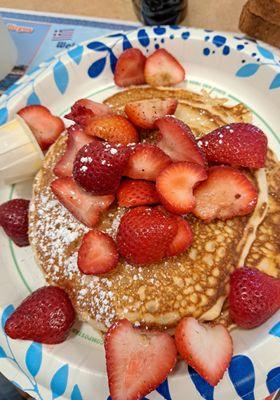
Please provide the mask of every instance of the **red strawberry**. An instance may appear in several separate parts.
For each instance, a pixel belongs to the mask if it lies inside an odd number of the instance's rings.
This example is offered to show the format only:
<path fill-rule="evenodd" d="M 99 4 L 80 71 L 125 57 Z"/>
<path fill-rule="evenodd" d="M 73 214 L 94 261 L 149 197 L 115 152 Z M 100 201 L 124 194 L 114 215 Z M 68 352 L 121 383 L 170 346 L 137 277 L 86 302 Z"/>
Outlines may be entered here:
<path fill-rule="evenodd" d="M 139 127 L 146 129 L 152 129 L 154 126 L 154 122 L 159 118 L 169 115 L 174 114 L 178 103 L 176 99 L 169 98 L 171 99 L 152 99 L 137 101 L 130 102 L 125 105 L 125 111 L 130 121 Z"/>
<path fill-rule="evenodd" d="M 173 240 L 168 247 L 167 256 L 172 256 L 180 254 L 184 252 L 192 245 L 193 239 L 193 233 L 191 228 L 188 222 L 183 218 L 179 216 L 174 216 L 175 220 L 176 218 L 178 228 L 177 233 Z"/>
<path fill-rule="evenodd" d="M 120 56 L 117 62 L 114 74 L 114 80 L 116 85 L 121 87 L 125 87 L 133 85 L 140 85 L 145 83 L 144 73 L 144 69 L 146 58 L 139 49 L 130 48 L 124 51 Z"/>
<path fill-rule="evenodd" d="M 134 208 L 127 212 L 122 218 L 118 229 L 117 238 L 117 242 L 119 253 L 130 263 L 138 265 L 147 265 L 162 260 L 166 255 L 169 245 L 174 238 L 177 232 L 177 223 L 173 218 L 166 215 L 160 210 L 155 208 L 141 206 Z"/>
<path fill-rule="evenodd" d="M 157 144 L 165 153 L 169 155 L 171 159 L 175 162 L 182 161 L 186 161 L 196 163 L 205 166 L 205 161 L 204 154 L 197 145 L 195 138 L 190 128 L 183 122 L 171 116 L 167 116 L 157 120 L 155 123 L 160 132 L 160 139 Z"/>
<path fill-rule="evenodd" d="M 125 146 L 119 144 L 117 145 L 112 145 L 106 142 L 96 141 L 82 147 L 79 151 L 74 161 L 73 176 L 77 183 L 87 191 L 96 195 L 105 195 L 115 193 L 120 183 L 121 178 L 128 161 L 129 155 L 131 150 Z"/>
<path fill-rule="evenodd" d="M 78 267 L 84 274 L 93 275 L 103 274 L 110 271 L 117 266 L 118 260 L 118 253 L 115 242 L 113 240 L 109 235 L 98 230 L 92 230 L 85 234 L 78 252 Z"/>
<path fill-rule="evenodd" d="M 155 389 L 165 380 L 176 364 L 177 352 L 173 338 L 164 332 L 150 331 L 143 331 L 133 328 L 131 324 L 128 320 L 124 319 L 118 321 L 111 326 L 105 337 L 105 347 L 108 381 L 112 400 L 139 400 Z"/>
<path fill-rule="evenodd" d="M 208 160 L 212 162 L 231 164 L 237 166 L 253 168 L 260 168 L 264 167 L 267 153 L 267 138 L 263 131 L 255 126 L 247 123 L 233 123 L 228 125 L 223 126 L 204 136 L 198 141 L 198 145 L 202 148 L 205 153 Z"/>
<path fill-rule="evenodd" d="M 229 305 L 230 315 L 233 321 L 242 328 L 249 329 L 256 327 L 262 324 L 274 314 L 280 307 L 280 279 L 272 277 L 256 269 L 252 269 L 247 267 L 242 267 L 236 269 L 231 276 L 230 282 Z"/>
<path fill-rule="evenodd" d="M 118 115 L 108 115 L 94 118 L 85 128 L 85 133 L 91 136 L 96 136 L 107 141 L 111 143 L 118 143 L 126 145 L 132 143 L 137 143 L 139 140 L 138 134 L 135 128 L 125 117 Z"/>
<path fill-rule="evenodd" d="M 193 210 L 195 206 L 195 198 L 193 194 L 193 191 L 196 185 L 207 178 L 207 174 L 205 170 L 201 165 L 187 162 L 178 162 L 180 163 L 175 163 L 168 166 L 158 175 L 156 182 L 156 187 L 162 203 L 168 211 L 178 214 L 184 214 Z"/>
<path fill-rule="evenodd" d="M 158 49 L 151 55 L 147 59 L 145 66 L 144 73 L 145 79 L 148 84 L 152 86 L 168 86 L 175 85 L 185 80 L 185 71 L 182 65 L 168 52 L 164 49 Z"/>
<path fill-rule="evenodd" d="M 102 213 L 107 210 L 114 200 L 114 195 L 96 196 L 92 195 L 86 192 L 70 177 L 64 177 L 54 180 L 51 184 L 51 189 L 62 205 L 68 209 L 78 220 L 89 227 L 93 227 L 97 224 Z"/>
<path fill-rule="evenodd" d="M 68 130 L 68 137 L 66 150 L 63 156 L 59 160 L 56 165 L 54 169 L 54 174 L 59 177 L 72 176 L 73 165 L 76 155 L 80 148 L 89 143 L 94 141 L 94 138 L 85 134 L 80 126 L 76 125 L 72 125 Z"/>
<path fill-rule="evenodd" d="M 155 181 L 159 173 L 167 166 L 171 163 L 171 159 L 160 149 L 157 146 L 148 144 L 138 144 L 130 155 L 127 166 L 124 173 L 125 176 L 135 179 L 142 179 Z"/>
<path fill-rule="evenodd" d="M 107 115 L 112 113 L 110 107 L 102 103 L 98 103 L 93 101 L 89 99 L 80 99 L 74 103 L 74 104 L 71 108 L 71 112 L 64 117 L 74 121 L 78 124 L 82 126 L 86 126 L 94 117 L 99 116 Z"/>
<path fill-rule="evenodd" d="M 52 286 L 47 286 L 37 290 L 24 300 L 8 319 L 5 325 L 5 331 L 7 335 L 13 339 L 30 340 L 41 343 L 48 344 L 57 344 L 65 341 L 75 320 L 75 312 L 71 302 L 65 291 L 58 287 Z"/>
<path fill-rule="evenodd" d="M 117 193 L 118 204 L 123 207 L 132 207 L 144 205 L 150 205 L 159 203 L 159 197 L 154 184 L 150 182 L 142 180 L 126 180 L 121 183 Z"/>
<path fill-rule="evenodd" d="M 40 105 L 30 105 L 21 109 L 18 113 L 19 116 L 24 119 L 24 120 L 31 130 L 43 151 L 46 150 L 50 145 L 54 143 L 60 134 L 64 131 L 65 127 L 63 121 L 59 117 L 52 115 L 48 108 Z"/>
<path fill-rule="evenodd" d="M 177 348 L 182 358 L 206 380 L 211 386 L 216 386 L 223 376 L 230 363 L 233 353 L 233 348 L 232 339 L 227 329 L 221 324 L 216 325 L 202 324 L 192 317 L 188 317 L 181 320 L 176 329 L 175 334 L 175 339 Z"/>
<path fill-rule="evenodd" d="M 14 199 L 3 203 L 0 207 L 0 225 L 4 230 L 7 235 L 14 241 L 14 243 L 20 247 L 27 246 L 29 245 L 28 230 L 28 220 L 29 200 L 19 199 Z"/>
<path fill-rule="evenodd" d="M 196 205 L 193 212 L 197 217 L 207 221 L 208 222 L 217 218 L 224 220 L 239 216 L 247 215 L 253 211 L 256 205 L 258 197 L 258 193 L 255 187 L 246 176 L 246 175 L 238 170 L 228 166 L 215 166 L 208 169 L 208 179 L 202 183 L 195 189 L 194 193 L 196 201 Z"/>

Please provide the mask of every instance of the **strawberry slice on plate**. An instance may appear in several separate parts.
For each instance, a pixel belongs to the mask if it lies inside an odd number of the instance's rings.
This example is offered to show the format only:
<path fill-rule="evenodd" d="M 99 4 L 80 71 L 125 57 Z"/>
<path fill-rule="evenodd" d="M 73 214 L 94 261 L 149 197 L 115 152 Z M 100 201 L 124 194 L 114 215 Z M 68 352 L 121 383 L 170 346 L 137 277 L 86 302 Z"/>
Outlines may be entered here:
<path fill-rule="evenodd" d="M 155 181 L 159 173 L 167 166 L 172 162 L 169 156 L 168 156 L 160 149 L 157 146 L 148 144 L 138 144 L 132 152 L 129 158 L 127 166 L 124 173 L 125 176 L 135 179 L 142 179 Z"/>
<path fill-rule="evenodd" d="M 172 256 L 180 254 L 184 252 L 192 245 L 193 241 L 193 233 L 189 223 L 182 217 L 180 216 L 174 216 L 175 220 L 176 218 L 178 228 L 177 233 L 173 240 L 169 245 L 167 252 L 167 256 Z"/>
<path fill-rule="evenodd" d="M 43 151 L 49 148 L 51 144 L 53 144 L 62 132 L 64 131 L 65 127 L 62 119 L 52 114 L 49 109 L 41 105 L 30 105 L 25 107 L 18 111 L 18 115 L 24 120 L 31 130 Z"/>
<path fill-rule="evenodd" d="M 124 51 L 120 56 L 118 60 L 115 68 L 114 77 L 115 84 L 120 87 L 125 87 L 133 85 L 140 85 L 145 83 L 144 71 L 144 67 L 146 62 L 146 58 L 140 50 L 135 48 L 131 48 Z"/>
<path fill-rule="evenodd" d="M 80 149 L 85 145 L 94 141 L 94 138 L 85 134 L 80 126 L 75 124 L 71 126 L 67 129 L 68 131 L 68 136 L 66 149 L 64 154 L 59 160 L 54 168 L 54 174 L 59 177 L 72 176 L 73 165 L 76 155 Z"/>
<path fill-rule="evenodd" d="M 174 114 L 178 103 L 176 99 L 169 98 L 171 99 L 152 99 L 136 101 L 130 102 L 125 105 L 125 111 L 130 121 L 138 127 L 146 129 L 150 129 L 154 128 L 154 124 L 156 120 L 165 116 Z"/>
<path fill-rule="evenodd" d="M 126 207 L 132 207 L 144 205 L 151 205 L 156 204 L 160 202 L 158 194 L 155 187 L 154 183 L 142 180 L 124 180 L 121 184 L 118 190 L 117 194 L 117 198 L 119 206 Z"/>
<path fill-rule="evenodd" d="M 62 178 L 58 178 L 51 183 L 51 189 L 62 205 L 66 208 L 82 223 L 89 227 L 93 227 L 97 224 L 102 213 L 107 210 L 114 200 L 114 195 L 96 196 L 92 195 L 83 190 L 71 177 L 64 177 Z"/>
<path fill-rule="evenodd" d="M 249 329 L 254 328 L 262 324 L 272 316 L 276 311 L 280 309 L 280 279 L 272 277 L 254 268 L 242 267 L 236 269 L 231 276 L 230 281 L 229 306 L 230 315 L 233 321 L 242 328 Z"/>
<path fill-rule="evenodd" d="M 228 166 L 215 166 L 208 169 L 208 179 L 200 184 L 195 190 L 194 193 L 196 201 L 196 205 L 193 213 L 199 218 L 208 222 L 217 218 L 224 220 L 239 216 L 247 215 L 253 211 L 257 203 L 258 197 L 258 193 L 252 182 L 247 178 L 245 174 L 238 170 Z"/>
<path fill-rule="evenodd" d="M 30 201 L 23 199 L 12 199 L 0 205 L 0 227 L 2 227 L 7 235 L 11 238 L 16 245 L 20 247 L 29 246 L 28 227 L 28 219 L 29 207 Z"/>
<path fill-rule="evenodd" d="M 188 317 L 181 320 L 178 325 L 175 332 L 175 339 L 177 348 L 182 358 L 206 380 L 211 386 L 216 386 L 222 378 L 230 363 L 233 353 L 233 346 L 231 337 L 227 329 L 220 324 L 216 325 L 201 324 L 195 319 L 191 317 Z"/>
<path fill-rule="evenodd" d="M 198 146 L 196 142 L 195 138 L 190 128 L 183 122 L 172 116 L 167 116 L 157 120 L 154 125 L 159 129 L 160 135 L 160 139 L 157 144 L 165 153 L 169 155 L 171 159 L 175 162 L 182 161 L 186 161 L 195 163 L 199 164 L 203 166 L 206 164 L 204 155 L 202 151 Z"/>
<path fill-rule="evenodd" d="M 177 351 L 173 338 L 166 333 L 154 331 L 148 332 L 134 328 L 128 320 L 124 319 L 118 321 L 111 326 L 105 337 L 105 346 L 108 381 L 112 400 L 139 400 L 158 387 L 166 378 L 175 366 L 177 357 Z"/>
<path fill-rule="evenodd" d="M 88 275 L 96 275 L 103 274 L 108 272 L 117 266 L 118 260 L 118 253 L 116 245 L 113 239 L 109 235 L 98 230 L 92 230 L 85 234 L 78 252 L 78 266 L 81 272 Z"/>
<path fill-rule="evenodd" d="M 112 114 L 110 107 L 102 103 L 99 103 L 86 98 L 84 99 L 80 99 L 74 103 L 74 104 L 71 108 L 71 112 L 66 115 L 65 114 L 65 118 L 72 120 L 78 124 L 82 126 L 86 126 L 95 116 L 101 116 L 105 115 Z"/>
<path fill-rule="evenodd" d="M 257 169 L 265 166 L 267 151 L 267 138 L 263 131 L 254 125 L 247 123 L 233 123 L 221 127 L 206 135 L 199 139 L 198 144 L 203 150 L 206 156 L 208 161 L 233 165 Z"/>
<path fill-rule="evenodd" d="M 179 163 L 174 163 L 166 167 L 158 176 L 156 180 L 156 188 L 159 194 L 161 202 L 168 211 L 178 214 L 185 214 L 193 210 L 195 206 L 195 198 L 193 192 L 194 189 L 199 183 L 207 178 L 206 170 L 201 165 L 187 162 L 177 162 Z"/>
<path fill-rule="evenodd" d="M 96 136 L 107 141 L 111 143 L 118 143 L 126 145 L 132 143 L 137 143 L 139 140 L 138 134 L 135 128 L 125 117 L 118 115 L 106 115 L 104 116 L 96 117 L 87 124 L 85 128 L 85 133 L 91 136 Z"/>
<path fill-rule="evenodd" d="M 153 54 L 148 57 L 145 65 L 144 74 L 146 82 L 150 85 L 155 87 L 160 86 L 168 86 L 175 85 L 185 80 L 185 71 L 183 67 L 176 58 L 172 56 L 169 52 L 164 49 L 157 49 Z"/>

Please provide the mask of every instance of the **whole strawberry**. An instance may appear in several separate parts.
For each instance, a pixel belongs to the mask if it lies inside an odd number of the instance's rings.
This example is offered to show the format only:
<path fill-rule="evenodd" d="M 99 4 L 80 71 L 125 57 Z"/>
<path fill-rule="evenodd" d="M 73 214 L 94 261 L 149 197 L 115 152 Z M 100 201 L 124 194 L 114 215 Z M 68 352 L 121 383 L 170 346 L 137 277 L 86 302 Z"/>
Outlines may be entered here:
<path fill-rule="evenodd" d="M 65 291 L 58 287 L 51 286 L 41 288 L 34 292 L 28 297 L 21 304 L 8 319 L 5 325 L 5 331 L 7 335 L 13 339 L 30 340 L 41 343 L 50 344 L 57 344 L 65 341 L 75 320 L 75 312 L 71 302 Z"/>
<path fill-rule="evenodd" d="M 29 200 L 19 199 L 14 199 L 4 203 L 0 207 L 0 226 L 2 226 L 7 235 L 13 240 L 15 244 L 21 247 L 29 245 L 28 232 L 28 218 Z"/>
<path fill-rule="evenodd" d="M 234 322 L 241 327 L 248 329 L 256 327 L 262 324 L 274 314 L 280 307 L 280 279 L 272 277 L 256 269 L 253 269 L 246 267 L 237 268 L 231 276 L 230 283 L 229 305 L 230 315 Z"/>
<path fill-rule="evenodd" d="M 106 195 L 115 193 L 120 183 L 121 178 L 128 161 L 129 155 L 131 150 L 125 146 L 120 144 L 112 145 L 107 142 L 98 141 L 90 143 L 82 147 L 79 151 L 74 162 L 73 173 L 73 177 L 79 185 L 87 191 L 95 195 Z"/>
<path fill-rule="evenodd" d="M 162 260 L 167 254 L 169 246 L 176 234 L 178 228 L 176 220 L 172 217 L 168 216 L 159 209 L 155 208 L 141 206 L 143 207 L 137 207 L 129 211 L 122 217 L 117 234 L 117 242 L 119 253 L 130 263 L 138 265 L 147 265 Z"/>

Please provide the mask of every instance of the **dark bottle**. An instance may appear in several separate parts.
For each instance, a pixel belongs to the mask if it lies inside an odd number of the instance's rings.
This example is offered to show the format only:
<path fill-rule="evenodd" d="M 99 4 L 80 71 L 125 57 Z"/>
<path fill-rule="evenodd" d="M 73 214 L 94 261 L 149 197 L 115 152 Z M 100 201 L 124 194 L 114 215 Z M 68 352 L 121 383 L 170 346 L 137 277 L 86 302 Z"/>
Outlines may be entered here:
<path fill-rule="evenodd" d="M 185 17 L 187 12 L 187 0 L 133 0 L 134 9 L 138 18 L 146 25 L 171 25 L 180 23 Z"/>

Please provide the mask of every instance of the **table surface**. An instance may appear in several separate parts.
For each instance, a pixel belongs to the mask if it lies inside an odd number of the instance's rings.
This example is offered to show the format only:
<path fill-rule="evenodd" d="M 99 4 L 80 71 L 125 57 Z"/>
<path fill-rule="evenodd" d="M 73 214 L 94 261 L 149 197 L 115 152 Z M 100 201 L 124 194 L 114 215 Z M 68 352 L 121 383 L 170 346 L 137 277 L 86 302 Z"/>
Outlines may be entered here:
<path fill-rule="evenodd" d="M 109 18 L 127 20 L 136 20 L 132 5 L 132 0 L 60 0 L 56 1 L 52 0 L 0 0 L 0 7 L 24 9 L 82 15 L 105 18 Z M 201 27 L 211 29 L 231 31 L 238 31 L 238 23 L 242 7 L 246 2 L 246 0 L 189 0 L 188 15 L 182 24 L 197 27 Z"/>

